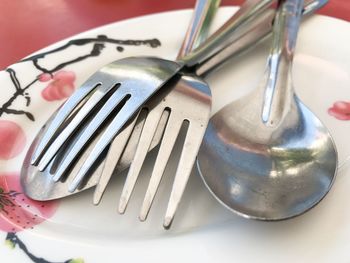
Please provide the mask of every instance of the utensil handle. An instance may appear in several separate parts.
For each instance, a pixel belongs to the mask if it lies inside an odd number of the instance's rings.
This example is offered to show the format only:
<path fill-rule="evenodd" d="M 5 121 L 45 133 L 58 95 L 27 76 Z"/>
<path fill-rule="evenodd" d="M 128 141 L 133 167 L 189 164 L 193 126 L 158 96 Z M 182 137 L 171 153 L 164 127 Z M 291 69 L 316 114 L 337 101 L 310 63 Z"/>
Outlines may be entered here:
<path fill-rule="evenodd" d="M 297 37 L 302 9 L 303 4 L 303 0 L 281 0 L 280 6 L 276 15 L 273 30 L 273 40 L 272 47 L 269 59 L 274 66 L 278 69 L 279 63 L 273 63 L 272 61 L 279 62 L 281 57 L 283 56 L 283 58 L 290 62 L 292 61 L 294 53 Z"/>
<path fill-rule="evenodd" d="M 324 6 L 330 1 L 328 0 L 316 0 L 314 1 L 304 1 L 304 10 L 303 8 L 302 14 L 303 16 L 312 14 L 313 13 Z"/>
<path fill-rule="evenodd" d="M 194 8 L 192 17 L 184 39 L 181 47 L 179 51 L 177 59 L 180 59 L 204 42 L 208 35 L 211 24 L 220 4 L 221 0 L 197 0 Z"/>
<path fill-rule="evenodd" d="M 302 8 L 303 4 L 303 0 L 281 0 L 275 19 L 273 29 L 273 37 L 272 46 L 268 60 L 268 69 L 267 82 L 264 89 L 263 102 L 263 106 L 261 116 L 263 123 L 271 125 L 284 116 L 284 112 L 288 112 L 287 105 L 292 105 L 287 101 L 290 101 L 294 93 L 291 74 L 291 69 L 294 53 L 299 26 Z"/>
<path fill-rule="evenodd" d="M 246 51 L 260 42 L 271 35 L 273 23 L 273 21 L 275 14 L 275 10 L 267 10 L 257 19 L 250 25 L 250 29 L 242 34 L 235 34 L 235 38 L 231 40 L 232 42 L 229 46 L 224 49 L 209 59 L 198 65 L 195 70 L 197 75 L 203 77 L 219 67 L 232 57 L 236 56 L 241 53 Z M 303 17 L 306 17 L 312 14 L 321 8 L 328 3 L 328 0 L 306 0 L 305 3 L 304 8 L 302 12 Z"/>
<path fill-rule="evenodd" d="M 224 48 L 228 45 L 229 41 L 233 34 L 239 30 L 243 30 L 251 20 L 255 18 L 270 6 L 270 5 L 277 0 L 247 0 L 235 14 L 221 27 L 201 45 L 197 48 L 178 61 L 189 67 L 195 66 L 196 64 L 201 63 L 211 57 Z"/>

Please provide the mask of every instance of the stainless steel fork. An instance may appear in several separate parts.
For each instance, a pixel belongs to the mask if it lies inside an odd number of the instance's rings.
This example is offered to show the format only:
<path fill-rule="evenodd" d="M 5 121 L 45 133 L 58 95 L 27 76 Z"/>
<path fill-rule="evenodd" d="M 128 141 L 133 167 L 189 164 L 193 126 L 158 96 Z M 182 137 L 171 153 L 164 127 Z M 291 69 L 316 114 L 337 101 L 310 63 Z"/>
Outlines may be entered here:
<path fill-rule="evenodd" d="M 148 110 L 147 115 L 143 119 L 143 125 L 134 157 L 130 167 L 129 171 L 119 203 L 119 212 L 124 213 L 144 161 L 149 150 L 160 120 L 167 121 L 162 138 L 157 158 L 149 184 L 139 220 L 145 220 L 154 198 L 167 163 L 184 120 L 189 122 L 187 133 L 178 169 L 176 174 L 164 223 L 164 228 L 169 228 L 189 177 L 210 116 L 211 104 L 211 94 L 208 85 L 197 76 L 182 76 L 180 80 L 176 80 L 176 84 L 172 83 L 158 92 L 129 123 L 113 141 L 107 155 L 103 172 L 95 191 L 94 200 L 95 205 L 99 203 L 113 172 L 119 161 L 126 145 L 139 117 L 142 110 Z M 220 0 L 199 0 L 196 4 L 193 16 L 182 46 L 178 54 L 178 58 L 187 54 L 201 43 L 206 38 L 210 24 L 219 5 Z M 74 191 L 80 184 L 89 169 L 89 165 L 83 165 L 71 185 L 70 190 Z"/>
<path fill-rule="evenodd" d="M 120 198 L 118 212 L 124 213 L 136 183 L 139 174 L 154 137 L 163 114 L 166 114 L 166 124 L 155 163 L 152 172 L 139 217 L 141 221 L 145 220 L 148 214 L 155 196 L 165 169 L 179 132 L 184 121 L 188 122 L 188 128 L 185 140 L 181 154 L 169 200 L 164 222 L 163 224 L 165 228 L 169 228 L 173 219 L 182 196 L 189 177 L 210 116 L 211 102 L 211 96 L 209 87 L 197 80 L 187 76 L 183 78 L 169 91 L 165 88 L 160 92 L 166 94 L 158 94 L 143 107 L 149 111 L 144 121 L 143 126 L 134 157 L 130 167 L 124 187 Z M 110 167 L 116 167 L 122 154 L 123 150 L 136 123 L 137 118 L 135 118 L 113 142 L 105 163 L 105 168 L 95 191 L 94 199 L 94 203 L 98 204 L 113 172 Z M 79 186 L 82 180 L 89 169 L 89 165 L 84 165 L 74 179 L 70 189 L 72 192 Z"/>
<path fill-rule="evenodd" d="M 257 16 L 269 7 L 274 0 L 249 0 L 242 7 L 233 17 L 231 21 L 227 23 L 202 45 L 189 54 L 176 61 L 171 61 L 153 57 L 131 57 L 119 60 L 101 69 L 68 99 L 52 122 L 50 127 L 39 143 L 32 157 L 31 163 L 43 171 L 69 138 L 77 131 L 88 117 L 96 113 L 85 130 L 55 172 L 57 181 L 66 173 L 89 141 L 98 133 L 98 129 L 102 127 L 108 119 L 120 108 L 106 129 L 87 160 L 91 165 L 95 162 L 126 123 L 153 94 L 173 78 L 178 76 L 184 68 L 193 66 L 204 61 L 226 46 L 233 32 L 245 27 L 247 21 Z M 68 118 L 72 118 L 69 123 L 65 122 Z"/>

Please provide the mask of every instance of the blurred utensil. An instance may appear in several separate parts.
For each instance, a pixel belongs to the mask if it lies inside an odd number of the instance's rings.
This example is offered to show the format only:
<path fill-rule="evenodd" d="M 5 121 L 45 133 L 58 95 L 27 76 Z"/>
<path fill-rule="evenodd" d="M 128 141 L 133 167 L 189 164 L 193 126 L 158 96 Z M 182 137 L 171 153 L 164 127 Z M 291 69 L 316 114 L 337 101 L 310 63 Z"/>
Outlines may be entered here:
<path fill-rule="evenodd" d="M 228 208 L 238 214 L 248 218 L 264 220 L 281 220 L 296 216 L 303 213 L 313 207 L 327 194 L 331 187 L 337 171 L 337 154 L 334 142 L 328 130 L 314 114 L 302 103 L 294 92 L 291 69 L 303 0 L 287 0 L 282 1 L 275 19 L 271 52 L 268 60 L 266 73 L 257 89 L 247 96 L 237 100 L 226 106 L 211 118 L 198 155 L 198 168 L 203 179 L 208 188 L 217 199 Z"/>

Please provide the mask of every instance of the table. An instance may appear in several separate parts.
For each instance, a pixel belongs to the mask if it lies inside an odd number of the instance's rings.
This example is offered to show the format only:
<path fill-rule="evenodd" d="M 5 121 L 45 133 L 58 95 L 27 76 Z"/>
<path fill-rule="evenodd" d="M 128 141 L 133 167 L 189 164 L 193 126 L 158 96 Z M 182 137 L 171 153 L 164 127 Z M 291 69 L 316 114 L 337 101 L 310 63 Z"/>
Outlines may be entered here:
<path fill-rule="evenodd" d="M 95 27 L 109 23 L 142 15 L 154 13 L 189 8 L 193 7 L 195 0 L 88 0 L 52 0 L 48 1 L 42 0 L 0 0 L 0 48 L 1 52 L 0 61 L 0 70 L 26 56 L 31 53 L 45 47 L 62 39 Z M 350 0 L 329 0 L 329 4 L 318 13 L 350 21 Z M 223 0 L 221 5 L 240 5 L 244 0 Z"/>

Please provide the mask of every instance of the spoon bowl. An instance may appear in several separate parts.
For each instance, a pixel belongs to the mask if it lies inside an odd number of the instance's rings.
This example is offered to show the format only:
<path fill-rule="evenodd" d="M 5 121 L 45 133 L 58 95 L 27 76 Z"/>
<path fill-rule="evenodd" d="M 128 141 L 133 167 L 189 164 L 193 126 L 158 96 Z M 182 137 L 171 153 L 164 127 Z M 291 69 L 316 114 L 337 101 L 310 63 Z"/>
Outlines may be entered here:
<path fill-rule="evenodd" d="M 292 63 L 303 0 L 286 0 L 281 2 L 275 18 L 272 47 L 267 65 L 267 70 L 259 86 L 249 95 L 231 103 L 215 114 L 211 119 L 198 155 L 197 164 L 200 173 L 207 187 L 218 200 L 231 210 L 245 217 L 262 220 L 280 220 L 290 218 L 301 214 L 313 207 L 328 193 L 334 180 L 337 168 L 337 153 L 335 145 L 331 136 L 327 129 L 321 122 L 298 98 L 294 91 L 292 80 Z"/>
<path fill-rule="evenodd" d="M 213 116 L 206 131 L 202 145 L 197 159 L 199 171 L 207 187 L 220 202 L 233 211 L 245 217 L 262 220 L 281 220 L 299 215 L 313 207 L 327 194 L 331 187 L 335 177 L 337 166 L 337 153 L 331 136 L 328 131 L 318 118 L 299 100 L 295 98 L 295 111 L 290 112 L 279 125 L 277 129 L 267 126 L 260 122 L 251 122 L 244 118 L 248 112 L 248 107 L 242 107 L 244 102 L 249 103 L 248 97 L 228 105 Z"/>

